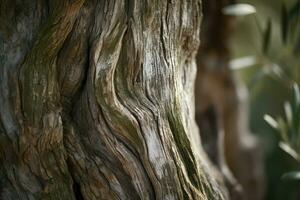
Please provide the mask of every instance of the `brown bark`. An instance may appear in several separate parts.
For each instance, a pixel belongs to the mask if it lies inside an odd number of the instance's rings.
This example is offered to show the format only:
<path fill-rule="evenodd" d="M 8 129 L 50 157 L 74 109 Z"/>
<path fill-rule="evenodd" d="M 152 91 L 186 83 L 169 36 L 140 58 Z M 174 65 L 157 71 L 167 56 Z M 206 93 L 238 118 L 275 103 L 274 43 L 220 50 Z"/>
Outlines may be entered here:
<path fill-rule="evenodd" d="M 221 190 L 214 177 L 204 153 L 196 153 L 192 137 L 197 134 L 194 118 L 193 97 L 193 84 L 196 72 L 195 55 L 198 49 L 201 14 L 200 1 L 194 1 L 90 0 L 47 0 L 0 0 L 0 59 L 1 63 L 0 84 L 0 198 L 5 200 L 30 199 L 110 199 L 226 199 L 226 193 Z"/>
<path fill-rule="evenodd" d="M 196 119 L 201 131 L 201 135 L 204 146 L 210 158 L 218 167 L 225 177 L 230 193 L 231 199 L 250 199 L 248 200 L 262 199 L 263 195 L 263 166 L 262 149 L 254 136 L 250 134 L 248 128 L 247 95 L 246 90 L 236 85 L 229 67 L 230 53 L 230 37 L 234 30 L 234 25 L 235 21 L 233 17 L 223 15 L 222 10 L 225 6 L 234 2 L 230 0 L 204 0 L 204 17 L 201 35 L 201 43 L 197 58 L 198 69 L 195 88 L 196 108 Z"/>

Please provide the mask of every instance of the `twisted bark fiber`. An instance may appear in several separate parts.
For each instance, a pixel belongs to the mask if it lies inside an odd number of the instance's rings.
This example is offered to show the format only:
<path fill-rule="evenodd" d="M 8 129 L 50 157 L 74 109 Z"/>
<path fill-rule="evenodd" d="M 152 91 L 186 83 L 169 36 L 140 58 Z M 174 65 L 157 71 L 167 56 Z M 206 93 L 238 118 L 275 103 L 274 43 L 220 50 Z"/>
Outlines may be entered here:
<path fill-rule="evenodd" d="M 202 151 L 197 155 L 193 137 L 197 134 L 194 119 L 193 96 L 193 84 L 196 72 L 195 56 L 199 43 L 199 29 L 201 17 L 200 0 L 185 1 L 105 0 L 38 0 L 0 0 L 0 7 L 0 124 L 0 199 L 8 200 L 27 199 L 87 199 L 164 199 L 226 199 L 226 193 L 221 191 L 213 176 L 208 162 Z"/>

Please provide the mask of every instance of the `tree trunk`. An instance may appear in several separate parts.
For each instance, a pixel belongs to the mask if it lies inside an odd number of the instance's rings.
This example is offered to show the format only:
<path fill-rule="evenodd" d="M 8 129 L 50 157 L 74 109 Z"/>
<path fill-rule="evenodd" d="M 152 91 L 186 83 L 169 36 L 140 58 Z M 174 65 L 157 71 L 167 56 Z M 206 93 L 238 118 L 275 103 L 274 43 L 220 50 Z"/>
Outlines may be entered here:
<path fill-rule="evenodd" d="M 198 50 L 201 15 L 200 0 L 187 1 L 97 0 L 71 0 L 67 1 L 55 0 L 0 0 L 0 61 L 1 65 L 0 80 L 0 199 L 8 200 L 27 199 L 63 199 L 144 199 L 227 199 L 226 194 L 217 183 L 210 165 L 203 151 L 197 154 L 193 137 L 198 134 L 194 119 L 193 96 L 193 84 L 196 73 L 195 55 Z"/>
<path fill-rule="evenodd" d="M 234 0 L 203 0 L 204 13 L 204 17 L 201 35 L 201 43 L 197 58 L 197 64 L 198 68 L 195 89 L 196 119 L 199 126 L 204 147 L 212 161 L 219 169 L 222 173 L 226 181 L 230 194 L 231 199 L 242 200 L 240 199 L 259 200 L 263 198 L 264 178 L 263 152 L 261 147 L 257 140 L 250 132 L 248 127 L 247 92 L 244 88 L 236 84 L 229 66 L 230 56 L 230 37 L 234 30 L 234 25 L 235 21 L 233 17 L 224 15 L 221 10 L 228 5 L 234 3 Z"/>

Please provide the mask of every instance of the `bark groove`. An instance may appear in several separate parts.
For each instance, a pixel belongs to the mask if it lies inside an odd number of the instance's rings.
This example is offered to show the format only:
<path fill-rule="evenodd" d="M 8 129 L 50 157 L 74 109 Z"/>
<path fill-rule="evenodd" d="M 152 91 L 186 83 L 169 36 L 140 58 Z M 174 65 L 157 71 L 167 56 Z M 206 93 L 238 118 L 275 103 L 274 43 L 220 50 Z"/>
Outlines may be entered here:
<path fill-rule="evenodd" d="M 0 181 L 0 198 L 7 200 L 18 199 L 111 199 L 226 199 L 226 194 L 220 188 L 212 174 L 209 163 L 203 152 L 197 153 L 198 148 L 194 140 L 197 130 L 194 120 L 193 93 L 193 85 L 196 73 L 195 57 L 199 44 L 199 36 L 201 17 L 201 0 L 185 1 L 103 0 L 37 1 L 1 0 L 0 9 L 0 49 L 1 72 L 0 77 L 0 118 Z"/>

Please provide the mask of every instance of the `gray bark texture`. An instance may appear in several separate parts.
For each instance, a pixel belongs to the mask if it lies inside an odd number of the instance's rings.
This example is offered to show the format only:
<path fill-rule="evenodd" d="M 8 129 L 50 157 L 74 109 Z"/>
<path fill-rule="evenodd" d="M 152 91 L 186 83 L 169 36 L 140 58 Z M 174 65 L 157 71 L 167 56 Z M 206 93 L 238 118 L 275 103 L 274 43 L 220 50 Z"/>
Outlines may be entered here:
<path fill-rule="evenodd" d="M 195 56 L 198 50 L 201 15 L 201 4 L 200 0 L 69 0 L 0 0 L 0 200 L 60 200 L 83 199 L 88 200 L 113 199 L 158 199 L 163 200 L 180 199 L 219 200 L 228 198 L 214 176 L 215 172 L 196 140 L 197 130 L 194 119 L 194 82 L 196 74 Z"/>

